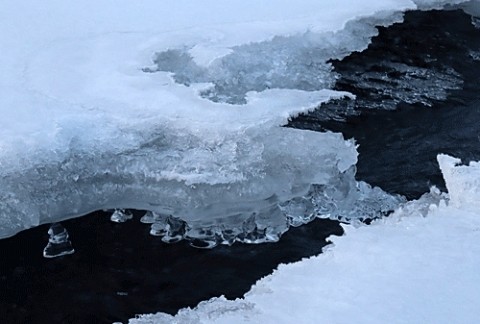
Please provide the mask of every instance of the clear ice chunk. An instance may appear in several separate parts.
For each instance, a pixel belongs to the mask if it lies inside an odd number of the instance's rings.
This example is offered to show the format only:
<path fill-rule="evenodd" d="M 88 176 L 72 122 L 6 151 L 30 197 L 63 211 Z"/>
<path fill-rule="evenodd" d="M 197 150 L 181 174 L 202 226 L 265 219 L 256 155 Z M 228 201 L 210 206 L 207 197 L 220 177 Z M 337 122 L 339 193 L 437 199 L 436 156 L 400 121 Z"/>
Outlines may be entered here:
<path fill-rule="evenodd" d="M 304 197 L 296 197 L 280 206 L 281 210 L 285 214 L 290 225 L 294 227 L 297 227 L 307 223 L 314 219 L 316 217 L 314 207 L 311 200 Z"/>
<path fill-rule="evenodd" d="M 216 246 L 223 241 L 220 235 L 221 231 L 215 226 L 210 227 L 200 228 L 193 228 L 187 227 L 187 232 L 186 230 L 185 236 L 189 241 L 189 245 L 198 248 L 212 248 Z"/>
<path fill-rule="evenodd" d="M 150 234 L 154 236 L 160 236 L 165 243 L 174 243 L 179 241 L 183 239 L 186 231 L 186 222 L 176 217 L 170 215 L 166 215 L 158 213 L 150 212 L 145 220 L 151 221 L 150 220 L 154 221 L 151 227 Z"/>
<path fill-rule="evenodd" d="M 151 224 L 151 226 L 150 235 L 155 236 L 159 236 L 163 237 L 167 232 L 167 219 L 171 216 L 163 214 L 150 211 L 148 211 L 141 220 L 142 222 L 147 224 Z"/>
<path fill-rule="evenodd" d="M 320 218 L 328 218 L 337 219 L 348 222 L 355 222 L 378 218 L 387 215 L 406 202 L 406 198 L 400 195 L 395 195 L 387 193 L 377 187 L 372 187 L 368 184 L 362 181 L 357 182 L 353 179 L 357 168 L 353 166 L 337 178 L 333 179 L 331 183 L 327 185 L 312 185 L 312 189 L 306 197 L 310 198 L 316 212 L 316 216 Z"/>
<path fill-rule="evenodd" d="M 110 219 L 112 222 L 121 223 L 125 222 L 133 218 L 133 214 L 130 210 L 126 209 L 115 209 L 110 218 Z"/>
<path fill-rule="evenodd" d="M 180 219 L 170 216 L 168 216 L 165 225 L 165 234 L 162 238 L 162 240 L 166 243 L 175 243 L 181 240 L 182 240 L 186 230 L 186 223 Z"/>
<path fill-rule="evenodd" d="M 46 258 L 52 258 L 75 253 L 70 240 L 68 233 L 64 227 L 59 223 L 55 223 L 51 225 L 48 231 L 49 237 L 49 241 L 43 252 L 43 256 Z"/>
<path fill-rule="evenodd" d="M 151 211 L 148 211 L 141 217 L 140 222 L 146 224 L 153 224 L 155 222 L 155 218 L 157 214 Z"/>

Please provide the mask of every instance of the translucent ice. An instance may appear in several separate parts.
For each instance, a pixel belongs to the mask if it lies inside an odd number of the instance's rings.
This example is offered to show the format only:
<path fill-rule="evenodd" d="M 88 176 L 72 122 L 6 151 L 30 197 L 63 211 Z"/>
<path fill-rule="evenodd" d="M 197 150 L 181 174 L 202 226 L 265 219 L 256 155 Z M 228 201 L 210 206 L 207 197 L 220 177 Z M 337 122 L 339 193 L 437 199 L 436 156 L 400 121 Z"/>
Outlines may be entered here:
<path fill-rule="evenodd" d="M 127 209 L 115 209 L 110 218 L 111 221 L 114 222 L 119 223 L 123 223 L 133 218 L 133 215 L 131 211 Z"/>

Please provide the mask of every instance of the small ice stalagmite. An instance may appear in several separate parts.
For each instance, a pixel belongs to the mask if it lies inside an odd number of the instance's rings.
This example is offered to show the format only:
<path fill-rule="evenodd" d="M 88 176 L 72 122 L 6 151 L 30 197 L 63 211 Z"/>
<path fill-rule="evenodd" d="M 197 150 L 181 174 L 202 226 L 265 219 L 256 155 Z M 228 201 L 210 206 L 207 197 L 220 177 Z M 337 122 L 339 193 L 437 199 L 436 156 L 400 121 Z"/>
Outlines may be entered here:
<path fill-rule="evenodd" d="M 53 223 L 50 227 L 48 231 L 49 237 L 49 241 L 43 252 L 43 256 L 46 258 L 52 258 L 70 254 L 73 254 L 74 252 L 67 230 L 59 223 Z"/>
<path fill-rule="evenodd" d="M 148 211 L 141 217 L 140 222 L 141 222 L 145 224 L 152 224 L 156 222 L 161 216 L 160 214 L 150 211 Z"/>

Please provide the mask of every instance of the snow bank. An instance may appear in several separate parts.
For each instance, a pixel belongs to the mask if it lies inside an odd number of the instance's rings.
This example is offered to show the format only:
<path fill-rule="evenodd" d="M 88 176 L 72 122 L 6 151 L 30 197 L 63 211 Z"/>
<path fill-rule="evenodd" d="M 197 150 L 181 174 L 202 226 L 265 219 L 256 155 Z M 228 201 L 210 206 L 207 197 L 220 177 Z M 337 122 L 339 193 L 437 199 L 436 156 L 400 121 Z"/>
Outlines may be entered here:
<path fill-rule="evenodd" d="M 344 226 L 346 234 L 341 237 L 331 237 L 332 244 L 320 255 L 295 263 L 281 266 L 272 274 L 257 282 L 244 298 L 233 301 L 221 297 L 200 303 L 195 309 L 183 309 L 174 317 L 167 314 L 143 315 L 129 321 L 130 324 L 151 323 L 295 323 L 410 323 L 476 323 L 480 315 L 480 229 L 479 206 L 470 204 L 480 200 L 480 176 L 477 162 L 467 166 L 454 166 L 460 161 L 442 154 L 439 159 L 449 191 L 449 196 L 434 189 L 417 200 L 408 203 L 389 217 L 378 221 L 369 226 L 355 228 L 349 225 Z M 473 185 L 466 191 L 462 185 L 466 182 Z"/>
<path fill-rule="evenodd" d="M 253 241 L 275 240 L 290 224 L 301 222 L 306 208 L 325 198 L 335 207 L 315 211 L 311 214 L 341 214 L 346 210 L 340 201 L 357 199 L 387 201 L 379 210 L 364 210 L 367 215 L 394 207 L 400 200 L 362 185 L 356 187 L 352 172 L 356 159 L 355 146 L 338 135 L 294 130 L 279 127 L 296 114 L 313 109 L 329 99 L 349 95 L 328 90 L 334 79 L 327 61 L 365 48 L 376 31 L 375 25 L 387 25 L 400 20 L 402 11 L 418 8 L 411 0 L 363 1 L 277 1 L 274 6 L 262 1 L 228 1 L 209 0 L 194 5 L 189 1 L 84 1 L 80 3 L 56 0 L 42 2 L 27 0 L 4 0 L 0 5 L 0 38 L 2 42 L 0 80 L 0 110 L 3 122 L 0 131 L 0 237 L 7 237 L 25 228 L 81 215 L 97 209 L 114 208 L 135 208 L 147 210 L 185 222 L 193 232 L 181 234 L 195 237 L 199 229 L 208 228 L 215 240 L 225 241 L 233 230 L 262 237 Z M 422 7 L 443 5 L 445 1 L 421 1 Z"/>

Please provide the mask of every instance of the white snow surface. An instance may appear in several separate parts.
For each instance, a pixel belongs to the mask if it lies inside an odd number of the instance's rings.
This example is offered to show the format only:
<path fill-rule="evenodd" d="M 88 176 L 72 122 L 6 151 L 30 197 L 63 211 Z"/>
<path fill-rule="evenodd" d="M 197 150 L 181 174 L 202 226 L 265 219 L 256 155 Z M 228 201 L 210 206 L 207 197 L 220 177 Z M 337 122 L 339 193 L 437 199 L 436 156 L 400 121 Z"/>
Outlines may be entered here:
<path fill-rule="evenodd" d="M 252 202 L 263 202 L 273 197 L 280 203 L 305 194 L 312 184 L 327 184 L 356 163 L 355 146 L 337 134 L 317 133 L 280 128 L 292 116 L 313 109 L 329 99 L 349 95 L 328 90 L 334 79 L 327 61 L 365 48 L 376 32 L 375 25 L 387 25 L 401 20 L 401 13 L 407 10 L 442 6 L 466 1 L 412 0 L 353 1 L 349 0 L 297 1 L 206 0 L 198 3 L 184 0 L 169 1 L 89 0 L 78 2 L 66 0 L 3 0 L 0 4 L 0 112 L 3 120 L 0 129 L 0 237 L 6 237 L 26 228 L 82 215 L 94 210 L 110 208 L 139 208 L 173 215 L 189 222 L 204 219 L 211 223 L 222 223 L 221 217 L 259 212 Z M 145 72 L 153 65 L 156 53 L 170 53 L 169 49 L 181 54 L 174 59 L 187 58 L 187 85 L 175 82 L 182 71 Z M 244 104 L 236 105 L 208 100 L 201 95 L 220 85 L 234 85 L 242 78 L 246 80 L 239 97 Z M 263 58 L 259 64 L 248 65 L 246 71 L 237 68 L 254 57 Z M 213 80 L 195 78 L 197 69 L 206 69 Z M 294 52 L 299 47 L 299 54 L 285 64 L 284 59 Z M 318 71 L 308 74 L 308 67 L 316 67 Z M 238 206 L 225 212 L 234 200 Z M 298 77 L 306 73 L 309 78 Z"/>
<path fill-rule="evenodd" d="M 194 309 L 181 309 L 176 316 L 160 313 L 152 315 L 143 315 L 129 321 L 130 324 L 158 323 L 182 323 L 186 324 L 215 323 L 441 323 L 477 323 L 480 316 L 480 209 L 480 178 L 478 162 L 467 166 L 457 165 L 461 161 L 441 154 L 438 159 L 450 194 L 441 193 L 434 188 L 418 200 L 409 202 L 389 217 L 359 228 L 344 224 L 345 235 L 341 237 L 329 237 L 332 242 L 322 254 L 294 263 L 280 266 L 270 275 L 258 281 L 242 299 L 228 300 L 222 296 L 201 303 Z M 465 190 L 465 182 L 472 184 Z"/>

